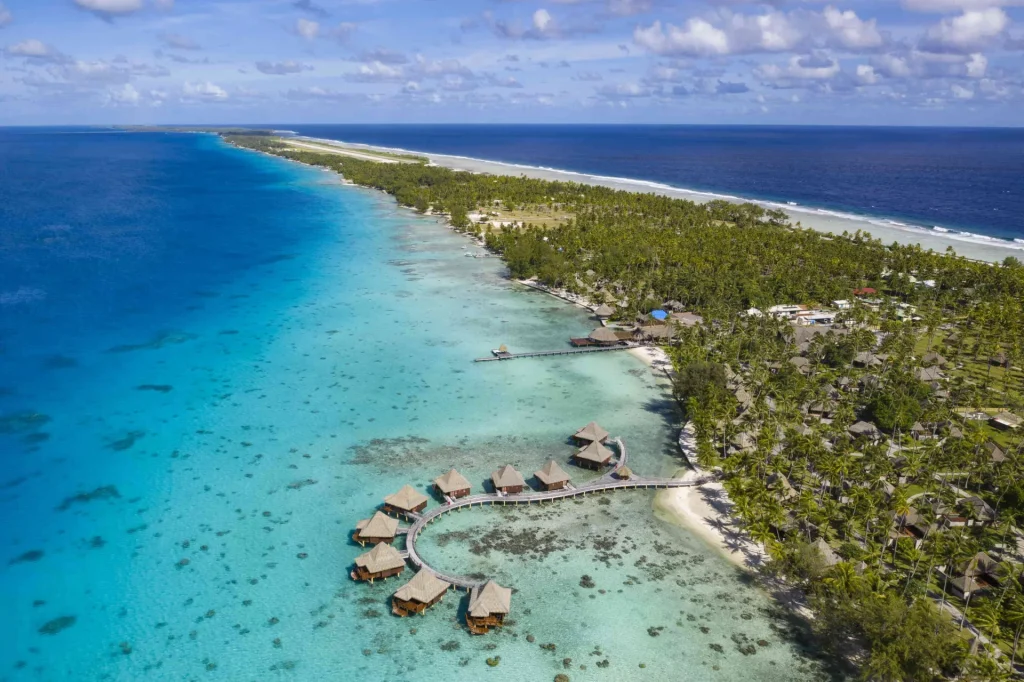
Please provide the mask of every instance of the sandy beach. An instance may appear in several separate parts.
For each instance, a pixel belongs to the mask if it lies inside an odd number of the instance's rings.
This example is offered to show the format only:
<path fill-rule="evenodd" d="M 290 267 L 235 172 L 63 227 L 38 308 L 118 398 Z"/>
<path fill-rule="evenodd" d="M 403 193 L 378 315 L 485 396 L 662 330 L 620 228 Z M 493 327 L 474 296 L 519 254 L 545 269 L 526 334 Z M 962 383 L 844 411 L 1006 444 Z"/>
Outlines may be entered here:
<path fill-rule="evenodd" d="M 347 147 L 396 153 L 412 153 L 428 157 L 434 165 L 477 173 L 520 176 L 555 181 L 570 181 L 634 192 L 648 192 L 703 203 L 720 198 L 738 203 L 751 201 L 772 209 L 782 210 L 788 214 L 793 224 L 821 232 L 833 234 L 864 232 L 885 243 L 916 244 L 926 249 L 944 253 L 950 246 L 959 255 L 972 259 L 990 262 L 1000 262 L 1010 256 L 1024 259 L 1024 243 L 1013 243 L 981 235 L 961 233 L 954 230 L 940 231 L 907 225 L 892 220 L 854 216 L 812 207 L 795 206 L 747 199 L 741 197 L 680 189 L 652 182 L 594 175 L 562 170 L 543 168 L 412 150 L 384 148 L 352 143 L 341 143 L 335 140 L 303 138 L 320 144 L 335 145 L 343 144 Z"/>

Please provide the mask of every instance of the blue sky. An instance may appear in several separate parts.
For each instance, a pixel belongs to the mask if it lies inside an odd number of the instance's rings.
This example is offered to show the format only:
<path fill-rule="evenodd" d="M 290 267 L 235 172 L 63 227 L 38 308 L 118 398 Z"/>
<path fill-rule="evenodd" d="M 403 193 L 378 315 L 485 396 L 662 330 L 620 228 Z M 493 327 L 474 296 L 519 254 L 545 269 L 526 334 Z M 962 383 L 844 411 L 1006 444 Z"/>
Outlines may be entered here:
<path fill-rule="evenodd" d="M 1024 100 L 1024 0 L 774 0 L 766 3 L 737 0 L 135 0 L 0 0 L 0 125 L 80 123 L 439 122 L 623 122 L 780 124 L 1021 125 Z"/>

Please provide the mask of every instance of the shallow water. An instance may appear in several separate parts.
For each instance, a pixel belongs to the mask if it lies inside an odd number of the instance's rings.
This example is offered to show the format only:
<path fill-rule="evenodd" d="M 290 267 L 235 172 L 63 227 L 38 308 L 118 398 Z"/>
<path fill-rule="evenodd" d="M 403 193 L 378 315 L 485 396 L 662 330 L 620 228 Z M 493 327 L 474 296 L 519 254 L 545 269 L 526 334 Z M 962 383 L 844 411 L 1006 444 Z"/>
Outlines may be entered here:
<path fill-rule="evenodd" d="M 477 364 L 470 361 L 503 342 L 516 350 L 553 348 L 594 325 L 582 311 L 507 282 L 497 259 L 464 257 L 479 250 L 435 222 L 396 208 L 388 197 L 339 184 L 335 176 L 227 147 L 209 137 L 176 135 L 94 135 L 71 142 L 52 132 L 54 139 L 4 140 L 0 152 L 24 167 L 18 178 L 0 176 L 2 230 L 0 396 L 0 535 L 1 679 L 366 679 L 550 679 L 563 669 L 575 679 L 733 679 L 742 671 L 758 679 L 819 679 L 823 672 L 803 654 L 766 596 L 699 541 L 651 516 L 651 493 L 627 493 L 525 510 L 475 510 L 447 517 L 423 534 L 423 552 L 448 571 L 488 573 L 514 589 L 512 623 L 502 633 L 474 638 L 458 625 L 459 594 L 420 618 L 392 618 L 387 599 L 400 582 L 356 585 L 346 575 L 360 548 L 347 539 L 355 523 L 406 482 L 425 490 L 431 478 L 456 465 L 477 488 L 499 464 L 512 463 L 529 475 L 549 457 L 568 458 L 568 433 L 594 418 L 627 442 L 635 471 L 668 475 L 679 463 L 671 451 L 673 413 L 667 392 L 641 363 L 626 353 Z M 578 586 L 584 573 L 594 578 L 595 588 Z"/>

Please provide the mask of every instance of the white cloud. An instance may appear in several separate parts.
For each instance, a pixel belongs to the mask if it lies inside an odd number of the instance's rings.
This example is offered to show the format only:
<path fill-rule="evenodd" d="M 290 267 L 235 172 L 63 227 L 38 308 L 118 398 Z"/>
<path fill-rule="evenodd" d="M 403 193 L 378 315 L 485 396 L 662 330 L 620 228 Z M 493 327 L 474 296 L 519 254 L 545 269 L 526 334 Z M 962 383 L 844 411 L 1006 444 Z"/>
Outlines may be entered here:
<path fill-rule="evenodd" d="M 880 79 L 879 75 L 875 70 L 873 66 L 866 64 L 860 64 L 856 66 L 855 75 L 855 80 L 860 85 L 872 85 L 878 83 Z"/>
<path fill-rule="evenodd" d="M 178 34 L 170 33 L 165 33 L 160 35 L 160 39 L 164 46 L 172 49 L 187 50 L 200 50 L 201 46 L 189 37 Z"/>
<path fill-rule="evenodd" d="M 756 75 L 765 80 L 774 82 L 797 81 L 819 81 L 830 80 L 840 72 L 840 66 L 838 62 L 829 58 L 813 56 L 793 56 L 785 66 L 781 66 L 774 64 L 763 64 L 755 70 Z"/>
<path fill-rule="evenodd" d="M 1017 6 L 1024 5 L 1024 0 L 902 0 L 901 5 L 908 10 L 932 13 L 945 13 L 957 11 L 977 10 L 998 7 Z"/>
<path fill-rule="evenodd" d="M 9 24 L 13 21 L 13 17 L 11 13 L 2 1 L 0 1 L 0 28 L 1 28 Z"/>
<path fill-rule="evenodd" d="M 878 29 L 875 20 L 861 20 L 854 11 L 842 11 L 830 6 L 825 8 L 822 15 L 834 42 L 840 47 L 853 50 L 860 50 L 880 47 L 885 41 Z"/>
<path fill-rule="evenodd" d="M 987 59 L 980 53 L 966 55 L 917 51 L 901 54 L 883 54 L 872 58 L 871 65 L 876 73 L 887 78 L 896 79 L 971 78 L 975 79 L 983 78 L 987 69 Z"/>
<path fill-rule="evenodd" d="M 616 100 L 625 99 L 647 97 L 653 93 L 650 88 L 634 83 L 620 83 L 618 84 L 609 84 L 598 88 L 597 94 L 603 98 Z"/>
<path fill-rule="evenodd" d="M 298 35 L 308 40 L 311 40 L 316 38 L 320 31 L 320 25 L 318 22 L 302 18 L 298 18 L 295 25 L 295 30 Z"/>
<path fill-rule="evenodd" d="M 130 84 L 125 84 L 119 88 L 113 88 L 107 91 L 107 102 L 117 105 L 119 104 L 128 105 L 136 105 L 140 102 L 141 96 L 134 86 Z"/>
<path fill-rule="evenodd" d="M 987 72 L 988 60 L 982 53 L 976 53 L 969 56 L 969 59 L 965 65 L 967 76 L 971 78 L 983 78 Z"/>
<path fill-rule="evenodd" d="M 348 80 L 367 82 L 401 81 L 407 79 L 402 67 L 385 64 L 379 61 L 374 61 L 366 64 L 361 64 L 356 72 L 347 75 Z"/>
<path fill-rule="evenodd" d="M 256 69 L 262 73 L 269 75 L 285 75 L 299 73 L 308 70 L 313 70 L 313 67 L 305 64 L 289 60 L 284 62 L 277 62 L 259 61 L 255 63 Z"/>
<path fill-rule="evenodd" d="M 761 14 L 741 14 L 724 9 L 705 17 L 692 17 L 679 26 L 656 21 L 648 27 L 636 27 L 633 36 L 634 42 L 652 52 L 663 55 L 716 56 L 765 52 L 786 52 L 814 46 L 827 46 L 853 51 L 874 50 L 885 44 L 886 38 L 879 30 L 875 20 L 862 20 L 854 11 L 841 11 L 829 5 L 821 13 L 804 10 L 789 12 L 771 10 Z"/>
<path fill-rule="evenodd" d="M 75 4 L 81 8 L 104 16 L 108 16 L 128 14 L 140 10 L 143 5 L 142 0 L 74 0 Z"/>
<path fill-rule="evenodd" d="M 958 16 L 944 19 L 938 24 L 928 30 L 922 42 L 922 49 L 939 52 L 946 51 L 964 53 L 976 52 L 990 46 L 993 40 L 1000 37 L 1009 24 L 1009 17 L 1001 8 L 993 7 L 988 9 L 967 11 Z"/>
<path fill-rule="evenodd" d="M 8 55 L 40 60 L 52 60 L 60 54 L 50 47 L 37 39 L 29 39 L 9 46 L 4 50 Z"/>
<path fill-rule="evenodd" d="M 532 20 L 534 28 L 540 33 L 544 33 L 550 30 L 554 27 L 553 19 L 548 11 L 544 9 L 537 9 L 533 15 Z"/>
<path fill-rule="evenodd" d="M 182 99 L 190 101 L 206 101 L 211 102 L 224 101 L 228 99 L 228 93 L 222 88 L 208 81 L 195 83 L 187 82 L 183 85 L 182 92 Z"/>
<path fill-rule="evenodd" d="M 950 89 L 956 99 L 967 100 L 973 99 L 975 95 L 974 91 L 969 88 L 964 87 L 955 83 L 951 85 Z"/>

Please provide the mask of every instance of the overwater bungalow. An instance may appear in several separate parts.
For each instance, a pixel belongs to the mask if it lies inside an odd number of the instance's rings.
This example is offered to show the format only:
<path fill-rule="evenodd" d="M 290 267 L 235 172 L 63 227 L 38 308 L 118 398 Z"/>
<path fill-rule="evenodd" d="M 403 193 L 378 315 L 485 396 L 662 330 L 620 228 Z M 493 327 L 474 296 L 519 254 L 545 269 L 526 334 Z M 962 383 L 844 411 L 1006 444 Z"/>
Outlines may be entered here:
<path fill-rule="evenodd" d="M 350 574 L 352 579 L 358 581 L 368 581 L 372 583 L 377 579 L 384 579 L 398 575 L 405 569 L 406 565 L 405 561 L 397 550 L 392 546 L 382 542 L 377 544 L 369 551 L 356 558 L 355 563 L 355 568 Z"/>
<path fill-rule="evenodd" d="M 549 460 L 541 469 L 535 472 L 535 475 L 544 490 L 556 490 L 564 488 L 570 479 L 569 475 L 553 460 Z"/>
<path fill-rule="evenodd" d="M 427 506 L 428 498 L 408 485 L 404 485 L 397 493 L 385 497 L 384 512 L 402 515 L 410 513 L 417 513 L 423 510 Z"/>
<path fill-rule="evenodd" d="M 496 491 L 507 494 L 516 494 L 522 492 L 525 486 L 525 482 L 521 474 L 515 468 L 510 465 L 505 465 L 493 472 L 491 478 Z"/>
<path fill-rule="evenodd" d="M 370 519 L 364 519 L 357 522 L 353 540 L 363 546 L 368 543 L 375 545 L 381 543 L 390 544 L 395 538 L 399 524 L 398 520 L 390 517 L 378 510 Z"/>
<path fill-rule="evenodd" d="M 466 615 L 467 626 L 472 634 L 485 634 L 493 627 L 502 627 L 505 616 L 510 612 L 511 594 L 511 589 L 502 587 L 493 581 L 489 581 L 481 588 L 474 588 L 471 593 L 470 600 Z"/>
<path fill-rule="evenodd" d="M 453 498 L 459 498 L 469 495 L 471 487 L 469 481 L 456 470 L 453 468 L 445 474 L 434 479 L 435 488 L 443 495 Z"/>
<path fill-rule="evenodd" d="M 578 450 L 573 456 L 573 463 L 581 467 L 597 470 L 609 464 L 614 454 L 611 450 L 598 441 L 593 441 Z"/>
<path fill-rule="evenodd" d="M 400 588 L 392 597 L 392 612 L 396 615 L 402 617 L 417 613 L 421 614 L 440 601 L 451 585 L 435 576 L 427 570 L 420 570 L 411 580 Z"/>
<path fill-rule="evenodd" d="M 597 442 L 602 443 L 606 442 L 610 434 L 603 428 L 595 422 L 592 421 L 584 427 L 580 429 L 572 436 L 572 440 L 579 445 L 583 446 L 591 442 Z"/>
<path fill-rule="evenodd" d="M 616 345 L 620 343 L 620 339 L 617 333 L 613 330 L 607 327 L 602 326 L 595 329 L 589 334 L 587 338 L 596 345 Z"/>

